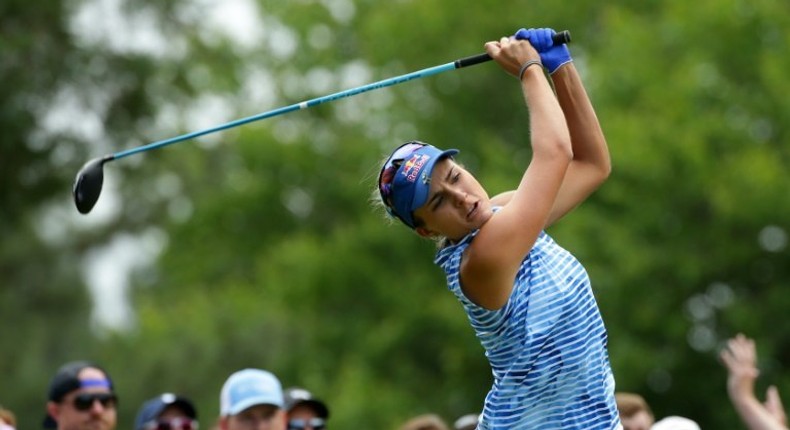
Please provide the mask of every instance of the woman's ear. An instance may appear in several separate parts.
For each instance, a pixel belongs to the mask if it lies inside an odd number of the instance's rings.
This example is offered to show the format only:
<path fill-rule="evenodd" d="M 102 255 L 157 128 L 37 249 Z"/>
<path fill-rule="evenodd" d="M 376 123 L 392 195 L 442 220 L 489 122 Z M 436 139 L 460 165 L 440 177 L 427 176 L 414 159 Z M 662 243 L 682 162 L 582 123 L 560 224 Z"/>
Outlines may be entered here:
<path fill-rule="evenodd" d="M 422 237 L 429 238 L 434 236 L 434 233 L 427 229 L 423 227 L 418 227 L 414 229 L 417 233 L 419 235 Z"/>

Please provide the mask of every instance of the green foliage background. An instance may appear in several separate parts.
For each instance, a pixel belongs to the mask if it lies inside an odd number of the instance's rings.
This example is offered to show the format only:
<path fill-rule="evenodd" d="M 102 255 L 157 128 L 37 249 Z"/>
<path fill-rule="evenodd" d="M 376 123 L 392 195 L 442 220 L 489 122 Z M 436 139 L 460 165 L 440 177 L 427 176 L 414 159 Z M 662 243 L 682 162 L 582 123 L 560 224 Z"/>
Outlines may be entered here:
<path fill-rule="evenodd" d="M 183 0 L 122 2 L 123 19 L 140 19 L 164 37 L 160 53 L 120 49 L 103 39 L 86 39 L 73 17 L 90 2 L 77 0 L 39 3 L 10 0 L 0 3 L 0 96 L 0 178 L 0 403 L 17 412 L 21 429 L 39 426 L 48 380 L 63 361 L 95 358 L 113 373 L 121 398 L 119 428 L 130 427 L 141 401 L 166 390 L 179 392 L 196 399 L 205 429 L 217 415 L 220 385 L 231 372 L 246 366 L 271 369 L 288 385 L 307 386 L 332 406 L 332 428 L 393 428 L 412 415 L 431 411 L 448 419 L 479 410 L 490 383 L 490 370 L 460 307 L 445 288 L 441 271 L 432 264 L 433 245 L 388 222 L 369 201 L 379 159 L 394 145 L 414 138 L 462 150 L 461 159 L 494 193 L 512 188 L 529 160 L 526 112 L 516 82 L 490 63 L 360 95 L 109 164 L 105 190 L 94 213 L 83 218 L 73 209 L 69 188 L 79 167 L 90 158 L 192 131 L 198 115 L 210 126 L 481 52 L 483 43 L 524 27 L 548 26 L 573 32 L 573 52 L 608 138 L 614 165 L 612 178 L 585 204 L 550 231 L 587 266 L 610 334 L 610 354 L 619 390 L 644 394 L 658 416 L 685 415 L 708 428 L 738 428 L 725 392 L 725 372 L 715 357 L 722 341 L 740 331 L 757 339 L 762 371 L 758 394 L 771 382 L 790 398 L 790 251 L 787 244 L 790 227 L 790 97 L 790 3 L 774 0 L 559 2 L 541 0 L 460 4 L 446 0 L 400 1 L 256 1 L 258 43 L 243 44 L 210 26 L 210 4 Z M 96 323 L 87 280 L 87 263 L 116 240 L 154 237 L 161 247 L 129 249 L 153 259 L 133 272 L 127 298 L 134 312 L 130 325 L 115 330 Z M 67 121 L 78 127 L 99 124 L 98 134 L 55 127 L 47 112 L 66 101 Z M 214 116 L 205 101 L 220 100 L 227 109 Z"/>

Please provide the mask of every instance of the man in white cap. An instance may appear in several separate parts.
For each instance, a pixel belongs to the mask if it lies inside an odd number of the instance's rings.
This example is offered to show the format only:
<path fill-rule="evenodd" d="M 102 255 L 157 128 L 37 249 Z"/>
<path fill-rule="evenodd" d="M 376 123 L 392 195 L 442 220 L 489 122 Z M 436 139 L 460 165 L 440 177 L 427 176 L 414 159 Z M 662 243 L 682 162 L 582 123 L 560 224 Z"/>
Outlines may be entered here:
<path fill-rule="evenodd" d="M 698 424 L 692 420 L 684 417 L 676 416 L 670 416 L 665 418 L 664 418 L 654 424 L 651 428 L 651 430 L 701 430 Z"/>
<path fill-rule="evenodd" d="M 454 422 L 453 427 L 456 430 L 475 430 L 477 427 L 479 419 L 479 414 L 467 414 L 460 417 Z"/>
<path fill-rule="evenodd" d="M 281 383 L 273 373 L 258 369 L 244 369 L 234 373 L 227 379 L 222 388 L 220 396 L 220 418 L 218 423 L 220 430 L 247 430 L 252 429 L 263 430 L 286 430 L 287 422 Z"/>

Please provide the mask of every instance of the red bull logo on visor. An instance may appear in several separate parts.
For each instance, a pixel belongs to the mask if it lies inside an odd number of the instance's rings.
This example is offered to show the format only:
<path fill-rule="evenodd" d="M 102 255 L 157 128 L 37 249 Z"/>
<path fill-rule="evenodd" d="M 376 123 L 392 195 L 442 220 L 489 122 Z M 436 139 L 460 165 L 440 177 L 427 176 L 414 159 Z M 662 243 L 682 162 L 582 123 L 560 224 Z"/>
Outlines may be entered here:
<path fill-rule="evenodd" d="M 425 164 L 430 158 L 430 156 L 426 154 L 415 154 L 407 161 L 403 165 L 401 172 L 402 175 L 406 176 L 406 180 L 410 182 L 415 182 L 422 168 Z"/>

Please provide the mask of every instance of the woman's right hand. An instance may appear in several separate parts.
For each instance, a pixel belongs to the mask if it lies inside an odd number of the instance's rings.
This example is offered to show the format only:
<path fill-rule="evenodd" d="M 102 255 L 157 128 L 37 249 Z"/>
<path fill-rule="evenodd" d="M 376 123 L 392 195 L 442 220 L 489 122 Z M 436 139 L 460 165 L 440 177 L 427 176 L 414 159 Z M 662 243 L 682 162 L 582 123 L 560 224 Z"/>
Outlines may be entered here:
<path fill-rule="evenodd" d="M 498 41 L 490 41 L 485 44 L 486 52 L 508 73 L 518 78 L 520 71 L 522 65 L 529 61 L 536 61 L 540 62 L 540 55 L 531 44 L 528 40 L 517 40 L 512 37 L 503 37 Z"/>

